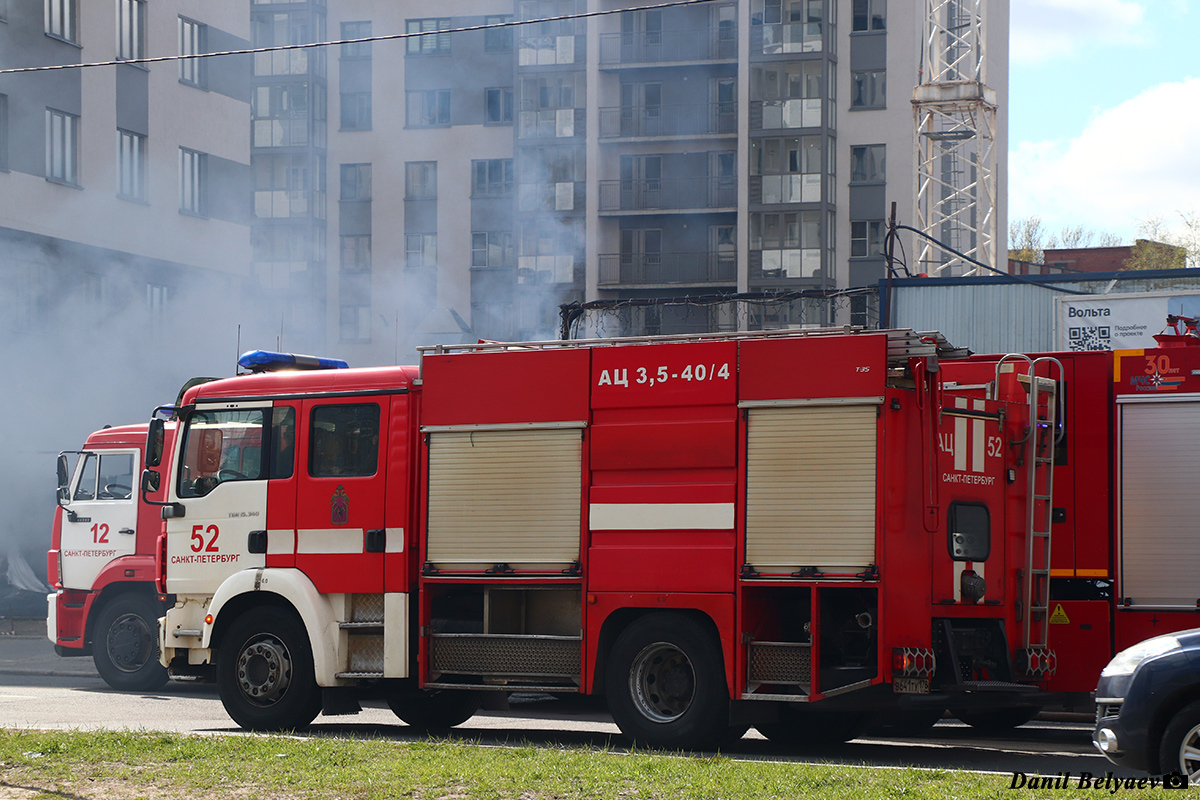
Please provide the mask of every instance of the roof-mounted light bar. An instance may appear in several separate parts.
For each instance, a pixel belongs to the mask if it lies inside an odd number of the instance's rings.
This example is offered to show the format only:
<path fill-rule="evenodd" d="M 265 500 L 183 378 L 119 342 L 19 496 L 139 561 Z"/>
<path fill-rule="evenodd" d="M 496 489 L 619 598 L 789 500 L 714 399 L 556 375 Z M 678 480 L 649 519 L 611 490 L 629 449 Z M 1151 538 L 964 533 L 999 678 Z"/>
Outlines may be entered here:
<path fill-rule="evenodd" d="M 238 366 L 254 373 L 294 370 L 348 369 L 348 363 L 340 359 L 325 358 L 306 355 L 254 350 L 242 354 L 238 360 Z"/>

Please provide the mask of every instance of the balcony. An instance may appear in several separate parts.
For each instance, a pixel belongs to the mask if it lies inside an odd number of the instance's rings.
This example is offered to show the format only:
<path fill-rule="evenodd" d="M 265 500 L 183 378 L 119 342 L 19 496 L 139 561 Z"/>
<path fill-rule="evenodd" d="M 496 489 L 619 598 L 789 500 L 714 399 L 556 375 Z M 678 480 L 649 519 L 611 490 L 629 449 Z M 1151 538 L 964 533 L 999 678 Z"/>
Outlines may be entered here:
<path fill-rule="evenodd" d="M 717 253 L 700 251 L 679 253 L 603 254 L 599 255 L 599 268 L 598 285 L 602 287 L 642 285 L 683 284 L 735 284 L 737 277 L 736 255 L 732 253 Z"/>
<path fill-rule="evenodd" d="M 799 22 L 795 23 L 778 23 L 758 25 L 753 26 L 751 34 L 751 51 L 769 55 L 817 52 L 823 51 L 823 30 L 824 26 L 822 22 Z"/>
<path fill-rule="evenodd" d="M 523 212 L 546 211 L 583 211 L 585 206 L 585 195 L 586 183 L 582 181 L 565 181 L 559 182 L 518 184 L 518 209 Z"/>
<path fill-rule="evenodd" d="M 580 108 L 521 110 L 517 113 L 518 139 L 546 139 L 582 137 L 585 133 L 586 109 Z"/>
<path fill-rule="evenodd" d="M 673 137 L 706 135 L 737 134 L 737 104 L 732 102 L 703 104 L 651 105 L 612 107 L 599 108 L 599 138 L 644 137 Z"/>
<path fill-rule="evenodd" d="M 600 195 L 599 212 L 634 212 L 660 210 L 734 209 L 737 201 L 737 182 L 735 177 L 695 177 L 691 178 L 610 180 L 599 182 Z"/>
<path fill-rule="evenodd" d="M 737 34 L 735 26 L 723 26 L 719 28 L 707 28 L 695 30 L 618 33 L 600 34 L 600 67 L 617 67 L 635 64 L 656 64 L 678 62 L 699 62 L 737 60 Z"/>

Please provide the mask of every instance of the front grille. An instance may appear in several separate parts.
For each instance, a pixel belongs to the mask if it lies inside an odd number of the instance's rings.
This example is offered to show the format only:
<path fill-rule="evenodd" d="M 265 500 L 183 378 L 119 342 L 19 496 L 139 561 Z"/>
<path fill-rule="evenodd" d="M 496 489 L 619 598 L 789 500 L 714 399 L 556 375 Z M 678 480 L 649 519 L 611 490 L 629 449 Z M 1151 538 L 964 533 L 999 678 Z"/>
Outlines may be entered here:
<path fill-rule="evenodd" d="M 1109 702 L 1098 702 L 1096 708 L 1096 721 L 1097 723 L 1106 718 L 1118 717 L 1121 707 L 1121 702 Z"/>

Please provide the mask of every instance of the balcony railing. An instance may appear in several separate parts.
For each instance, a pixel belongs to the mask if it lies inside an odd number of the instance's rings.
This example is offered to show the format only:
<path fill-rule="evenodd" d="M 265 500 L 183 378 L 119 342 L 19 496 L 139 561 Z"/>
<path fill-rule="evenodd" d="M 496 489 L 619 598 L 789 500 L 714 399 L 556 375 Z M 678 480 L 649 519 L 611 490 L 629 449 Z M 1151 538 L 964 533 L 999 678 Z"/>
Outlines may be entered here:
<path fill-rule="evenodd" d="M 706 134 L 735 134 L 737 129 L 737 104 L 733 102 L 703 104 L 649 105 L 599 108 L 600 138 L 633 137 L 682 136 Z"/>
<path fill-rule="evenodd" d="M 752 28 L 752 52 L 756 51 L 769 55 L 791 53 L 820 52 L 823 48 L 823 22 L 811 22 L 809 23 L 780 23 L 757 25 Z"/>
<path fill-rule="evenodd" d="M 732 253 L 692 252 L 681 253 L 601 254 L 599 258 L 599 286 L 647 284 L 711 284 L 716 283 L 731 284 L 736 282 L 737 276 L 736 254 Z"/>
<path fill-rule="evenodd" d="M 600 195 L 599 211 L 606 212 L 652 210 L 658 209 L 667 210 L 735 207 L 737 199 L 737 182 L 735 177 L 697 177 L 688 178 L 599 181 Z"/>
<path fill-rule="evenodd" d="M 735 26 L 678 31 L 619 33 L 600 34 L 600 66 L 614 66 L 627 64 L 727 60 L 735 59 L 737 55 L 737 34 Z"/>

